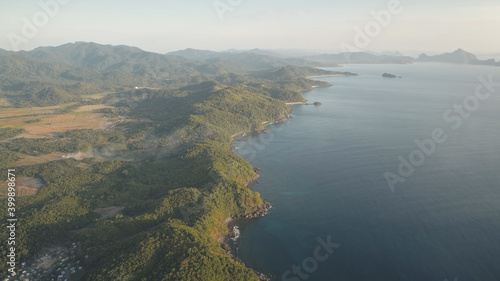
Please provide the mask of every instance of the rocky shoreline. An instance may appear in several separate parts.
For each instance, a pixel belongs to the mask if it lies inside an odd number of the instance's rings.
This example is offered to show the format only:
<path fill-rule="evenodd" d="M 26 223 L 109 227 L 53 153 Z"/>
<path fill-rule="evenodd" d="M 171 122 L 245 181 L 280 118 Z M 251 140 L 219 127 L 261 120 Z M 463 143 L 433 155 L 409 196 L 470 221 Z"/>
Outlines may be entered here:
<path fill-rule="evenodd" d="M 221 246 L 232 259 L 239 262 L 243 262 L 238 258 L 236 244 L 233 242 L 239 237 L 239 230 L 236 225 L 239 221 L 252 219 L 261 217 L 265 216 L 272 207 L 272 206 L 268 201 L 264 199 L 261 205 L 257 209 L 257 210 L 249 214 L 232 217 L 228 218 L 224 223 L 228 229 L 228 233 L 221 238 L 220 242 Z M 254 171 L 257 172 L 255 176 L 244 184 L 250 189 L 255 183 L 258 183 L 257 180 L 260 176 L 259 173 L 260 169 L 254 167 Z M 273 277 L 254 270 L 254 271 L 259 277 L 259 281 L 269 281 L 273 280 Z"/>
<path fill-rule="evenodd" d="M 265 216 L 272 207 L 272 206 L 267 200 L 263 199 L 263 203 L 259 206 L 257 210 L 249 214 L 228 218 L 224 223 L 228 228 L 228 233 L 222 237 L 219 241 L 222 247 L 233 260 L 244 263 L 237 257 L 237 249 L 234 241 L 237 234 L 239 237 L 239 230 L 236 225 L 239 221 L 252 219 Z M 249 136 L 255 134 L 267 133 L 271 131 L 268 127 L 255 131 L 238 133 L 232 136 L 231 149 L 234 149 L 233 142 L 240 141 L 244 141 L 246 136 Z M 290 113 L 273 121 L 263 122 L 263 126 L 284 122 L 292 117 Z M 256 175 L 244 184 L 249 188 L 255 184 L 260 176 L 259 174 L 260 168 L 254 168 Z M 274 276 L 264 274 L 255 270 L 253 270 L 259 277 L 259 281 L 267 281 L 276 280 Z M 310 103 L 305 102 L 287 103 L 288 105 L 293 104 L 313 105 L 318 106 L 322 104 L 319 102 Z M 342 75 L 324 75 L 327 76 L 344 76 Z M 234 231 L 236 227 L 237 231 Z"/>
<path fill-rule="evenodd" d="M 232 259 L 239 262 L 243 262 L 236 255 L 237 250 L 234 241 L 236 237 L 236 233 L 235 229 L 237 222 L 261 217 L 265 216 L 272 207 L 272 205 L 266 200 L 264 198 L 262 204 L 253 213 L 228 218 L 224 223 L 228 228 L 229 232 L 219 240 L 221 246 Z M 231 150 L 234 148 L 233 143 L 236 141 L 241 141 L 248 135 L 264 133 L 270 132 L 271 130 L 267 128 L 263 128 L 263 129 L 251 132 L 245 132 L 236 134 L 232 136 Z M 260 176 L 259 174 L 260 168 L 254 168 L 256 175 L 244 184 L 250 189 L 257 181 Z M 255 270 L 254 271 L 259 277 L 259 281 L 268 281 L 275 280 L 273 276 L 264 274 Z M 289 115 L 277 119 L 273 121 L 264 122 L 263 126 L 284 122 L 292 117 Z"/>
<path fill-rule="evenodd" d="M 234 240 L 238 238 L 237 233 L 239 234 L 239 230 L 236 225 L 239 221 L 252 219 L 265 216 L 272 207 L 272 206 L 268 201 L 264 199 L 262 204 L 258 208 L 257 210 L 249 214 L 243 215 L 238 216 L 233 218 L 229 218 L 225 223 L 229 230 L 228 234 L 225 235 L 220 242 L 222 247 L 231 258 L 236 261 L 242 262 L 237 255 L 237 249 Z M 273 280 L 273 277 L 254 270 L 254 271 L 259 277 L 259 281 L 269 281 Z M 235 231 L 236 228 L 238 231 Z"/>

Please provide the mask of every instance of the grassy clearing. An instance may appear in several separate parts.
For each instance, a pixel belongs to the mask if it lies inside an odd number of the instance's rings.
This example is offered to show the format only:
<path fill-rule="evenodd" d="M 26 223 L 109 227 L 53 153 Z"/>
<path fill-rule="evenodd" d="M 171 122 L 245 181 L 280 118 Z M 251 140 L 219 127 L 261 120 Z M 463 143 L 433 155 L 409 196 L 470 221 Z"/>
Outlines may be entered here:
<path fill-rule="evenodd" d="M 32 196 L 38 193 L 39 189 L 43 187 L 43 184 L 40 179 L 27 177 L 21 177 L 16 179 L 16 196 L 19 197 Z M 7 197 L 7 193 L 8 189 L 7 182 L 4 182 L 0 183 L 0 199 L 5 198 Z"/>
<path fill-rule="evenodd" d="M 112 107 L 103 104 L 82 106 L 71 112 L 59 114 L 55 113 L 57 109 L 64 108 L 75 103 L 71 103 L 60 106 L 21 108 L 4 108 L 0 113 L 0 128 L 20 128 L 24 129 L 28 132 L 19 137 L 31 138 L 50 137 L 55 133 L 63 132 L 68 130 L 81 129 L 104 129 L 112 125 L 114 121 L 107 118 L 102 114 L 92 112 L 97 109 L 110 108 Z"/>

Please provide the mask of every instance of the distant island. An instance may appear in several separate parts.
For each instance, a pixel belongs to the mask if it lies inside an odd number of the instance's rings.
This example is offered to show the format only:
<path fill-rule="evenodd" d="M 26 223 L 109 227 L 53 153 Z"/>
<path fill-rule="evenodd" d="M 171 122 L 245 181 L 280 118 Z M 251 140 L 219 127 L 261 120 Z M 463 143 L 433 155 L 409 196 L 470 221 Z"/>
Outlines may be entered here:
<path fill-rule="evenodd" d="M 451 63 L 464 64 L 485 65 L 500 66 L 500 62 L 497 62 L 493 59 L 484 60 L 480 60 L 473 54 L 462 49 L 458 49 L 451 53 L 447 53 L 439 55 L 432 56 L 428 56 L 426 53 L 422 54 L 417 58 L 416 62 L 438 62 Z"/>
<path fill-rule="evenodd" d="M 312 103 L 304 103 L 304 105 L 310 105 L 319 106 L 323 104 L 320 102 L 316 102 Z"/>
<path fill-rule="evenodd" d="M 384 73 L 382 76 L 382 77 L 387 78 L 398 78 L 398 76 L 388 73 Z M 402 78 L 400 75 L 399 78 Z"/>

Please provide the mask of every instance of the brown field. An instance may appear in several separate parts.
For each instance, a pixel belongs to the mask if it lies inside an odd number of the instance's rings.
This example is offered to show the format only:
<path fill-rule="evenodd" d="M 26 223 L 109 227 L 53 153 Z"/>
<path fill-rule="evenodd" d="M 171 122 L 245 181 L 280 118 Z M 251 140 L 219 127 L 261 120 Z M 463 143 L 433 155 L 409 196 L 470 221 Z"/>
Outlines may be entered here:
<path fill-rule="evenodd" d="M 50 135 L 54 133 L 77 129 L 103 129 L 112 124 L 111 122 L 107 121 L 103 114 L 82 112 L 78 112 L 76 113 L 71 113 L 56 115 L 52 115 L 40 118 L 42 121 L 38 123 L 25 124 L 25 125 L 21 127 L 33 135 Z"/>
<path fill-rule="evenodd" d="M 72 104 L 68 104 L 61 106 L 22 108 L 6 108 L 1 110 L 0 115 L 0 128 L 8 127 L 25 129 L 28 132 L 18 137 L 35 138 L 39 138 L 52 137 L 54 133 L 63 132 L 68 130 L 81 129 L 104 129 L 113 124 L 113 122 L 107 119 L 103 114 L 93 113 L 93 109 L 112 108 L 104 104 L 84 106 L 78 108 L 72 112 L 63 114 L 54 114 L 56 109 L 67 106 Z M 39 118 L 41 122 L 31 123 L 24 123 L 27 121 Z"/>
<path fill-rule="evenodd" d="M 27 132 L 16 137 L 32 138 L 33 139 L 54 137 L 55 133 L 78 129 L 105 129 L 109 128 L 118 121 L 118 118 L 110 119 L 99 113 L 93 113 L 94 109 L 111 108 L 111 107 L 103 104 L 95 105 L 82 106 L 69 113 L 59 114 L 54 113 L 57 109 L 71 105 L 72 103 L 60 106 L 23 108 L 4 108 L 0 110 L 0 128 L 4 128 L 8 127 L 25 129 Z M 37 156 L 22 155 L 24 157 L 12 165 L 14 167 L 35 165 L 60 160 L 66 158 L 73 158 L 79 160 L 94 156 L 81 153 L 78 155 L 66 155 L 63 153 L 52 153 L 47 155 Z M 39 122 L 31 123 L 26 123 L 27 120 L 41 119 Z M 88 165 L 82 163 L 82 168 L 88 168 Z M 4 140 L 1 142 L 7 142 L 10 140 Z"/>
<path fill-rule="evenodd" d="M 36 194 L 39 190 L 39 189 L 43 187 L 43 184 L 40 179 L 36 178 L 22 177 L 16 179 L 16 196 L 18 197 L 31 196 Z M 0 192 L 0 198 L 6 198 L 7 196 L 8 187 L 7 182 L 4 182 L 0 184 L 1 191 Z"/>
<path fill-rule="evenodd" d="M 53 114 L 55 109 L 57 109 L 61 107 L 59 106 L 51 106 L 49 107 L 42 107 L 20 108 L 3 108 L 0 112 L 0 120 L 6 119 L 11 118 L 18 117 L 16 118 L 22 117 L 26 117 L 26 115 L 36 115 Z M 32 118 L 35 116 L 31 116 L 28 118 Z"/>

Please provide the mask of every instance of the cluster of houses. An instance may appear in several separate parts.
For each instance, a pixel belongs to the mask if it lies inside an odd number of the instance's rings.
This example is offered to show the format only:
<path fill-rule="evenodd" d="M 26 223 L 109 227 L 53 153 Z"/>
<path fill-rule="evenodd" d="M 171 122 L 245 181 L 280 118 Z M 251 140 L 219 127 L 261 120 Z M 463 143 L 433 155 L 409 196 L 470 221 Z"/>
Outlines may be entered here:
<path fill-rule="evenodd" d="M 82 258 L 88 258 L 88 254 L 81 258 L 77 254 L 78 243 L 74 243 L 69 247 L 64 247 L 58 246 L 45 251 L 39 257 L 28 263 L 24 262 L 20 263 L 17 268 L 17 272 L 16 276 L 5 277 L 2 281 L 64 281 L 73 280 L 74 275 L 83 273 Z"/>

